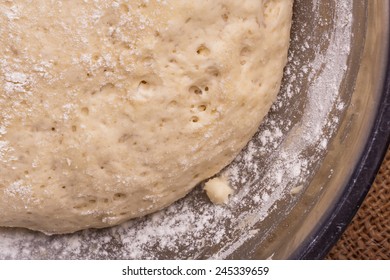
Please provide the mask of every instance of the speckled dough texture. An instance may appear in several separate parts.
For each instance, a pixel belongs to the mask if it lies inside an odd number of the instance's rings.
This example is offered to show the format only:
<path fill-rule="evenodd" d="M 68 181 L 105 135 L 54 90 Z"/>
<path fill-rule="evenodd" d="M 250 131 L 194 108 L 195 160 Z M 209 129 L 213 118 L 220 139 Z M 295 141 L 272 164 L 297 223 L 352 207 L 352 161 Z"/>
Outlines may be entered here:
<path fill-rule="evenodd" d="M 293 0 L 225 0 L 205 1 L 159 0 L 130 1 L 84 0 L 65 1 L 51 0 L 14 0 L 0 1 L 0 226 L 23 227 L 48 233 L 68 233 L 87 228 L 99 228 L 115 225 L 134 217 L 145 215 L 165 207 L 185 195 L 199 182 L 217 173 L 233 159 L 251 138 L 276 97 L 287 57 Z"/>

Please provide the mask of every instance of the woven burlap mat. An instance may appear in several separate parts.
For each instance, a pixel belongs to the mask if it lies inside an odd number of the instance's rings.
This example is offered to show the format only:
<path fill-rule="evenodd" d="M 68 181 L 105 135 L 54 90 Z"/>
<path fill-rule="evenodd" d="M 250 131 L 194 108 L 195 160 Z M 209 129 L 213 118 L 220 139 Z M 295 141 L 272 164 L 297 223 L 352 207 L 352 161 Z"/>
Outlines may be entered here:
<path fill-rule="evenodd" d="M 351 223 L 340 239 L 325 258 L 327 259 L 354 259 L 367 260 L 390 259 L 390 148 L 389 148 L 373 185 L 359 210 Z"/>

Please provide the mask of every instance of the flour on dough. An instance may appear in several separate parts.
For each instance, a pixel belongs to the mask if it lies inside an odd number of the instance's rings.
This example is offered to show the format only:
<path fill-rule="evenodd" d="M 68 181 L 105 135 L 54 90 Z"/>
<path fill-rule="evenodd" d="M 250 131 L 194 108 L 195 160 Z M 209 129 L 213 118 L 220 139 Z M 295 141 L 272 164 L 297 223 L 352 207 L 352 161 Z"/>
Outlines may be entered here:
<path fill-rule="evenodd" d="M 287 57 L 293 0 L 220 0 L 208 1 L 156 0 L 142 1 L 78 0 L 70 1 L 36 0 L 33 5 L 26 0 L 0 1 L 0 227 L 23 227 L 48 233 L 68 233 L 83 229 L 108 227 L 161 209 L 187 194 L 195 185 L 217 173 L 233 159 L 251 138 L 276 97 Z"/>

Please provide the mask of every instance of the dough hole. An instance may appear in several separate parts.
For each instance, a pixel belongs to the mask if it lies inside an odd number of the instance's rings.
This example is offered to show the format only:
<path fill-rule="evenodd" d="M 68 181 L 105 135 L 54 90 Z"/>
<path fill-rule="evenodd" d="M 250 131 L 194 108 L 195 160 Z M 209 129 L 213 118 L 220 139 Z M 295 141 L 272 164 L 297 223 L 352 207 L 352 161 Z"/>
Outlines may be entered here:
<path fill-rule="evenodd" d="M 192 86 L 189 88 L 189 92 L 192 94 L 201 95 L 203 93 L 201 89 L 197 86 Z"/>
<path fill-rule="evenodd" d="M 72 125 L 71 130 L 72 128 L 72 132 L 77 132 L 77 126 L 76 125 Z"/>
<path fill-rule="evenodd" d="M 221 16 L 223 20 L 223 21 L 227 22 L 229 18 L 229 15 L 226 13 L 222 14 Z"/>
<path fill-rule="evenodd" d="M 207 110 L 207 106 L 202 104 L 203 105 L 199 105 L 198 108 L 198 110 L 202 112 Z"/>
<path fill-rule="evenodd" d="M 200 45 L 197 50 L 198 51 L 196 51 L 198 55 L 208 56 L 210 53 L 209 47 L 208 49 L 205 45 Z"/>
<path fill-rule="evenodd" d="M 246 64 L 249 57 L 251 53 L 251 49 L 248 47 L 246 46 L 242 48 L 240 52 L 240 63 L 241 65 L 245 65 Z"/>
<path fill-rule="evenodd" d="M 142 61 L 144 65 L 148 66 L 152 65 L 153 61 L 154 60 L 152 56 L 147 56 L 143 58 L 142 57 Z"/>
<path fill-rule="evenodd" d="M 99 91 L 103 94 L 106 94 L 113 93 L 115 89 L 115 85 L 111 83 L 106 83 L 108 84 L 103 85 L 100 89 Z"/>
<path fill-rule="evenodd" d="M 123 134 L 118 140 L 118 143 L 123 143 L 127 141 L 131 138 L 131 135 L 127 134 Z"/>
<path fill-rule="evenodd" d="M 143 80 L 139 83 L 139 87 L 148 85 L 148 82 L 144 80 Z"/>
<path fill-rule="evenodd" d="M 84 200 L 84 201 L 74 206 L 73 205 L 73 209 L 78 210 L 84 210 L 89 208 L 93 208 L 96 207 L 97 199 L 92 197 L 93 198 L 85 198 L 89 200 Z"/>
<path fill-rule="evenodd" d="M 80 204 L 75 206 L 73 206 L 73 209 L 77 210 L 85 208 L 88 206 L 85 202 L 84 204 Z"/>
<path fill-rule="evenodd" d="M 178 104 L 179 103 L 175 100 L 173 100 L 169 102 L 168 106 L 172 107 L 176 107 Z"/>
<path fill-rule="evenodd" d="M 149 90 L 153 87 L 161 85 L 163 83 L 161 78 L 156 75 L 157 74 L 151 73 L 147 75 L 145 75 L 145 78 L 140 81 L 138 85 L 138 91 Z"/>
<path fill-rule="evenodd" d="M 195 116 L 192 116 L 191 118 L 191 122 L 195 123 L 199 122 L 199 117 Z"/>
<path fill-rule="evenodd" d="M 100 54 L 95 53 L 95 54 L 92 55 L 92 60 L 95 62 L 97 62 L 100 58 L 101 57 Z"/>
<path fill-rule="evenodd" d="M 217 67 L 209 67 L 208 69 L 207 67 L 206 73 L 210 75 L 215 77 L 219 77 L 220 76 L 220 72 Z"/>
<path fill-rule="evenodd" d="M 122 200 L 126 198 L 127 196 L 126 194 L 122 193 L 116 193 L 115 195 L 114 193 L 113 200 L 115 201 Z"/>

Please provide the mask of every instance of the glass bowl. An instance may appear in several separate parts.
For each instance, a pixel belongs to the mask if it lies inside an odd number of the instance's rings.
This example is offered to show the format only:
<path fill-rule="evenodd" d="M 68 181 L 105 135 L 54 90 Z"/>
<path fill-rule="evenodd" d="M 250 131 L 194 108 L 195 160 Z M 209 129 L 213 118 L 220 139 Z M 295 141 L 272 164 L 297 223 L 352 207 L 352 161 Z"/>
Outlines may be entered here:
<path fill-rule="evenodd" d="M 333 1 L 314 1 L 296 0 L 294 4 L 294 17 L 289 57 L 280 94 L 271 111 L 252 140 L 237 158 L 221 172 L 228 177 L 236 192 L 226 206 L 216 206 L 211 204 L 202 190 L 202 183 L 187 196 L 168 208 L 157 213 L 133 220 L 113 228 L 81 231 L 74 234 L 48 236 L 23 229 L 0 229 L 0 259 L 291 259 L 321 259 L 337 240 L 357 210 L 372 182 L 388 144 L 390 123 L 389 110 L 389 81 L 386 77 L 389 49 L 389 1 Z"/>

